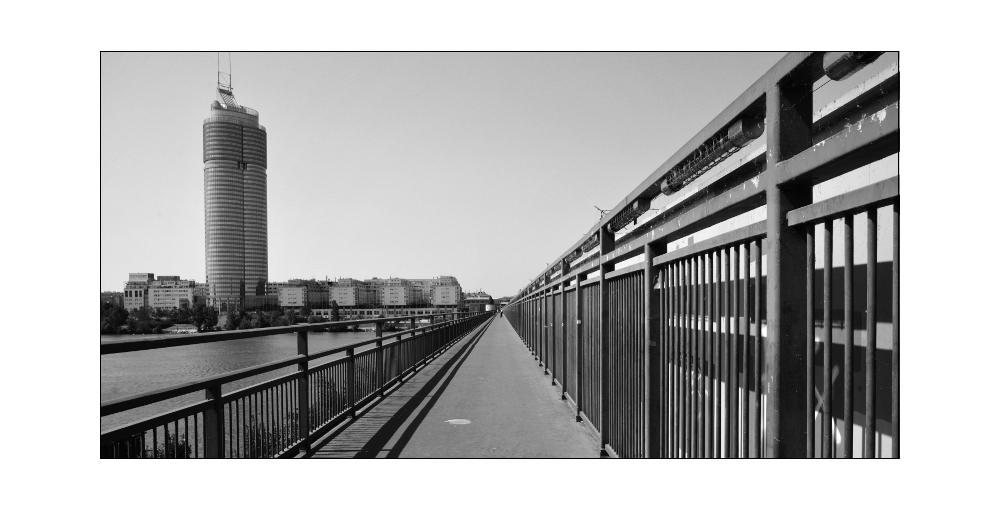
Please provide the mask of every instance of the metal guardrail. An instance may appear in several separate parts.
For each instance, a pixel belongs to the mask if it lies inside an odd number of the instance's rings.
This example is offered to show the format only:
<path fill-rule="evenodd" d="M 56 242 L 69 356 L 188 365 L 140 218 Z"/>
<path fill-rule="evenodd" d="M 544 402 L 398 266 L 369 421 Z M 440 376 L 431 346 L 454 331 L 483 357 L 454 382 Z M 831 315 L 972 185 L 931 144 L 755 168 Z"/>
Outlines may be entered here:
<path fill-rule="evenodd" d="M 101 343 L 101 355 L 225 341 L 296 332 L 298 355 L 291 357 L 144 393 L 101 402 L 101 417 L 111 415 L 198 391 L 205 391 L 205 400 L 119 427 L 101 434 L 101 458 L 236 458 L 289 457 L 308 449 L 311 443 L 373 401 L 439 353 L 480 325 L 493 314 L 444 313 L 398 318 L 367 319 L 179 336 L 160 336 Z M 375 338 L 313 353 L 309 352 L 308 332 L 364 324 L 375 324 Z M 221 385 L 295 365 L 298 371 L 224 394 Z M 383 324 L 410 320 L 410 329 L 383 336 Z M 419 318 L 451 318 L 423 327 L 415 327 Z M 344 352 L 344 357 L 311 366 L 309 362 Z"/>
<path fill-rule="evenodd" d="M 853 57 L 820 53 L 790 53 L 730 105 L 516 296 L 504 309 L 504 314 L 566 398 L 576 405 L 578 419 L 589 422 L 600 433 L 603 450 L 608 456 L 689 458 L 832 457 L 838 443 L 844 456 L 853 456 L 854 414 L 863 414 L 863 457 L 876 457 L 876 425 L 887 422 L 892 457 L 899 457 L 899 198 L 897 177 L 815 203 L 812 187 L 899 151 L 899 76 L 894 67 L 883 81 L 840 99 L 830 111 L 814 119 L 812 92 L 828 61 Z M 646 200 L 673 168 L 738 119 L 765 115 L 766 153 L 743 163 L 709 187 L 617 240 L 609 222 L 638 199 Z M 863 406 L 855 406 L 854 362 L 856 348 L 837 351 L 833 343 L 832 222 L 844 222 L 844 345 L 854 345 L 854 315 L 865 317 Z M 876 307 L 879 300 L 876 210 L 892 209 L 893 229 L 890 297 L 892 330 L 891 353 L 877 346 Z M 864 212 L 868 229 L 864 311 L 854 304 L 853 220 Z M 765 205 L 767 219 L 669 252 L 666 245 Z M 814 229 L 821 224 L 825 238 L 822 294 L 816 293 Z M 815 299 L 823 300 L 822 341 L 816 342 Z M 841 355 L 844 376 L 838 389 L 832 367 Z M 837 444 L 832 429 L 835 418 L 843 422 L 844 435 Z M 645 261 L 615 270 L 617 265 L 641 254 Z M 579 262 L 580 256 L 596 245 L 598 253 Z M 892 380 L 887 392 L 877 383 L 884 377 Z M 878 367 L 892 366 L 877 379 Z M 814 376 L 820 362 L 822 375 Z"/>

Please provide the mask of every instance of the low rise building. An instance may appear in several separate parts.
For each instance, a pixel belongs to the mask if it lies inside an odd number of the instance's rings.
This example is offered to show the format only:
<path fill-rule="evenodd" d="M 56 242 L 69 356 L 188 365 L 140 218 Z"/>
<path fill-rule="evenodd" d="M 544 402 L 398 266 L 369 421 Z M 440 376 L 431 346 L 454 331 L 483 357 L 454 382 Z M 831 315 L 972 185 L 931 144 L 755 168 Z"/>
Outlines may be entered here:
<path fill-rule="evenodd" d="M 152 309 L 171 309 L 185 307 L 193 307 L 200 303 L 206 303 L 207 293 L 207 284 L 200 284 L 192 280 L 184 280 L 177 276 L 163 276 L 157 277 L 152 273 L 130 273 L 123 294 L 123 306 L 129 311 L 144 307 L 148 307 Z"/>
<path fill-rule="evenodd" d="M 469 293 L 464 296 L 464 303 L 469 312 L 476 313 L 491 310 L 493 309 L 494 303 L 493 298 L 488 294 L 479 290 L 478 292 Z"/>
<path fill-rule="evenodd" d="M 267 284 L 268 291 L 277 293 L 277 304 L 283 308 L 297 308 L 308 307 L 312 309 L 325 309 L 330 308 L 330 290 L 332 282 L 326 281 L 296 279 L 291 279 L 287 282 L 271 282 Z"/>
<path fill-rule="evenodd" d="M 351 278 L 339 278 L 330 288 L 330 299 L 332 303 L 336 303 L 339 307 L 346 308 L 354 308 L 363 307 L 368 308 L 376 306 L 378 302 L 378 293 L 374 285 L 370 282 L 358 280 Z"/>
<path fill-rule="evenodd" d="M 148 288 L 150 284 L 154 279 L 154 273 L 129 273 L 129 279 L 125 284 L 123 294 L 124 308 L 129 311 L 148 306 Z"/>

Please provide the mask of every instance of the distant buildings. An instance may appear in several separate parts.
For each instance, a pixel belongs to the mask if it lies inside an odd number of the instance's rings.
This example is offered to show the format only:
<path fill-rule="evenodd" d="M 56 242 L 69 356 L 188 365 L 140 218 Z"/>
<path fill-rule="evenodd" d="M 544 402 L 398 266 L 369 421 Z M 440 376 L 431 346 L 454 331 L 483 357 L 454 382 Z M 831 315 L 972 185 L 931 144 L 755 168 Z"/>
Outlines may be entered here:
<path fill-rule="evenodd" d="M 154 273 L 129 273 L 129 279 L 125 284 L 122 296 L 122 306 L 129 311 L 144 307 L 166 309 L 193 307 L 199 303 L 205 303 L 207 286 L 190 280 L 183 280 L 178 276 L 166 276 L 154 277 Z M 102 293 L 102 303 L 104 300 L 104 293 Z"/>
<path fill-rule="evenodd" d="M 429 310 L 421 313 L 431 313 L 435 310 L 448 309 L 456 310 L 462 306 L 462 289 L 457 279 L 450 275 L 427 279 L 410 279 L 394 277 L 386 279 L 374 278 L 363 280 L 351 278 L 341 278 L 335 281 L 323 281 L 294 279 L 287 282 L 269 282 L 266 286 L 266 295 L 275 297 L 279 306 L 283 308 L 299 308 L 306 306 L 315 310 L 336 307 L 343 316 L 388 314 L 392 310 L 407 310 L 402 315 L 412 315 L 413 309 Z"/>
<path fill-rule="evenodd" d="M 464 296 L 464 301 L 468 311 L 474 313 L 481 312 L 493 309 L 494 303 L 492 296 L 484 292 L 477 292 L 469 293 Z"/>

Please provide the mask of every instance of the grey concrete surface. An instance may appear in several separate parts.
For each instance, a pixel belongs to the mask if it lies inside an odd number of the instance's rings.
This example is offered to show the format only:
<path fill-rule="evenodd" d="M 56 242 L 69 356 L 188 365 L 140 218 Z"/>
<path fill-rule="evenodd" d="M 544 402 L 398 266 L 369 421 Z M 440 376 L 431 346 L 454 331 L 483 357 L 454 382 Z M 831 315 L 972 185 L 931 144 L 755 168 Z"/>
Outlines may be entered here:
<path fill-rule="evenodd" d="M 599 458 L 598 442 L 583 423 L 576 422 L 574 413 L 557 392 L 505 318 L 496 317 L 484 330 L 475 332 L 453 346 L 367 413 L 317 449 L 311 458 L 390 458 Z"/>

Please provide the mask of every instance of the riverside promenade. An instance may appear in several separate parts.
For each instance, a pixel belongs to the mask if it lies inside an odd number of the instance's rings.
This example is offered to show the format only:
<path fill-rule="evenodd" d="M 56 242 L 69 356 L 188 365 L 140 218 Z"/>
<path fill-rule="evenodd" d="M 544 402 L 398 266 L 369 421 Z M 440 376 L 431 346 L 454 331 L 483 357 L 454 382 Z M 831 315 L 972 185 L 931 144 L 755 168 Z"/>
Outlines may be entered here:
<path fill-rule="evenodd" d="M 599 458 L 599 440 L 584 423 L 576 422 L 573 410 L 563 400 L 506 319 L 498 315 L 441 354 L 373 407 L 319 442 L 305 458 Z"/>

